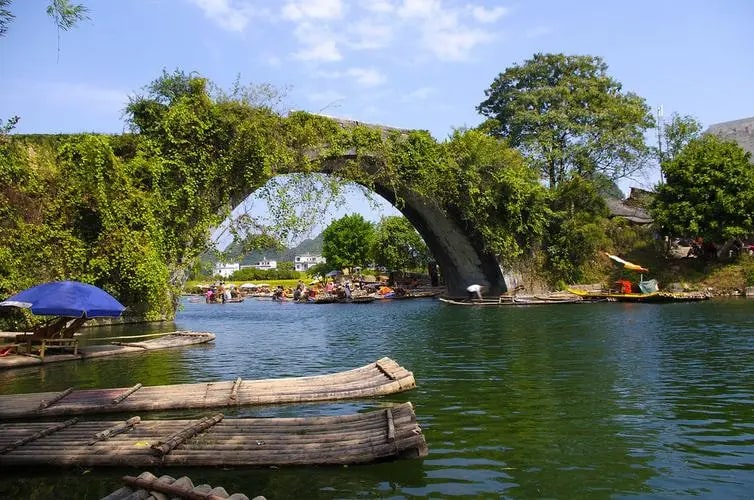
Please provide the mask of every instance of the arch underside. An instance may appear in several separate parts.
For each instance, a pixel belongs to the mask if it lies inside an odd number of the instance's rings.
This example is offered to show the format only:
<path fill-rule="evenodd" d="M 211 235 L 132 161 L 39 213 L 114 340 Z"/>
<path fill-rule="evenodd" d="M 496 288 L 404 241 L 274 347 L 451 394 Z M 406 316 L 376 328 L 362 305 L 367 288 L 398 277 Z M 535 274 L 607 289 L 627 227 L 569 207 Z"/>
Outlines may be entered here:
<path fill-rule="evenodd" d="M 445 214 L 436 204 L 414 192 L 402 193 L 398 196 L 391 190 L 379 185 L 370 188 L 388 201 L 407 218 L 421 235 L 436 260 L 446 284 L 449 296 L 462 296 L 466 294 L 466 287 L 473 283 L 485 286 L 485 293 L 493 295 L 503 293 L 508 290 L 497 258 L 493 255 L 483 251 L 481 241 L 474 241 L 461 226 Z M 402 203 L 395 203 L 399 197 Z"/>

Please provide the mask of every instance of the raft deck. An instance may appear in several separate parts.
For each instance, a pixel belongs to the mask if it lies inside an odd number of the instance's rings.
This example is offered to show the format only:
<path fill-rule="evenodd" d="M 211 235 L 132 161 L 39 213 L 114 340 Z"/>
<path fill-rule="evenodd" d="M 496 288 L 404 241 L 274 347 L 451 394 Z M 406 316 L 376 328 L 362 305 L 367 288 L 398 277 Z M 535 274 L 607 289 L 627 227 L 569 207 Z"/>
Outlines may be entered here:
<path fill-rule="evenodd" d="M 64 391 L 5 395 L 0 395 L 0 419 L 22 418 L 88 414 L 94 413 L 152 411 L 178 409 L 221 407 L 268 404 L 309 402 L 381 396 L 409 390 L 417 387 L 413 374 L 390 358 L 384 357 L 377 361 L 359 368 L 332 374 L 291 378 L 247 380 L 239 379 L 228 381 L 143 387 L 140 383 L 131 387 L 76 390 L 70 387 Z"/>
<path fill-rule="evenodd" d="M 5 369 L 32 366 L 65 361 L 81 360 L 162 349 L 182 347 L 191 345 L 202 344 L 214 341 L 216 337 L 214 333 L 206 332 L 177 331 L 164 334 L 158 338 L 137 342 L 114 342 L 110 344 L 82 346 L 77 346 L 72 353 L 46 354 L 42 356 L 31 354 L 8 354 L 0 357 L 0 369 Z"/>
<path fill-rule="evenodd" d="M 367 463 L 387 459 L 424 457 L 429 451 L 410 402 L 384 409 L 342 416 L 295 418 L 224 419 L 221 413 L 198 420 L 142 420 L 136 416 L 126 421 L 84 421 L 74 418 L 62 423 L 44 422 L 0 423 L 0 467 L 40 465 L 63 466 L 127 466 L 131 467 L 156 466 L 246 466 L 335 465 Z"/>

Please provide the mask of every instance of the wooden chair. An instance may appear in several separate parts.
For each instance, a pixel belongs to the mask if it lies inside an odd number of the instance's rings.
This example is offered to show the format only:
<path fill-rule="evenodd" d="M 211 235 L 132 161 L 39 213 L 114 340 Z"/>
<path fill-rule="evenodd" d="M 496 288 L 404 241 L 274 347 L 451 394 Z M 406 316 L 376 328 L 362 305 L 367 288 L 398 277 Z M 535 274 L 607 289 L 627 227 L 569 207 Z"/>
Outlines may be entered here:
<path fill-rule="evenodd" d="M 75 356 L 78 352 L 78 340 L 73 336 L 87 320 L 83 317 L 77 318 L 62 317 L 53 319 L 38 327 L 30 334 L 18 335 L 15 341 L 25 348 L 25 354 L 32 355 L 32 349 L 38 346 L 40 359 L 44 359 L 46 353 L 48 349 L 72 349 Z"/>

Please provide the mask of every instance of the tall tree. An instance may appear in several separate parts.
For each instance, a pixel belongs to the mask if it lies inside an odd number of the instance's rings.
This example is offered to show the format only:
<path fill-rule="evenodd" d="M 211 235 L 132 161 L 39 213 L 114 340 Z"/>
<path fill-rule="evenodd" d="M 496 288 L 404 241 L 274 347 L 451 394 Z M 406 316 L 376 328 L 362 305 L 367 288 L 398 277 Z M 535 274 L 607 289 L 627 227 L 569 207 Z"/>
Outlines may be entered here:
<path fill-rule="evenodd" d="M 733 142 L 727 142 L 713 135 L 705 135 L 692 141 L 673 159 L 663 163 L 666 180 L 658 189 L 652 208 L 653 217 L 667 235 L 680 236 L 701 236 L 706 240 L 719 243 L 732 238 L 745 236 L 754 232 L 754 166 L 751 162 L 751 155 Z"/>
<path fill-rule="evenodd" d="M 409 270 L 424 267 L 429 261 L 429 250 L 420 235 L 406 218 L 401 216 L 389 216 L 382 219 L 377 225 L 372 245 L 372 254 L 374 258 L 375 264 L 383 266 L 391 270 Z"/>
<path fill-rule="evenodd" d="M 371 244 L 374 233 L 374 227 L 372 223 L 365 220 L 360 214 L 352 214 L 339 219 L 331 223 L 323 232 L 323 244 L 322 253 L 328 264 L 334 269 L 355 266 L 363 266 L 369 261 Z"/>
<path fill-rule="evenodd" d="M 532 161 L 552 189 L 567 178 L 568 174 L 574 172 L 586 178 L 598 171 L 613 180 L 628 177 L 642 169 L 649 149 L 644 140 L 644 131 L 654 125 L 654 120 L 643 98 L 629 92 L 622 92 L 622 85 L 607 74 L 607 66 L 600 57 L 538 53 L 521 65 L 514 65 L 499 75 L 485 92 L 486 98 L 477 108 L 478 112 L 491 119 L 480 128 L 497 137 L 504 138 Z"/>
<path fill-rule="evenodd" d="M 661 125 L 661 136 L 664 140 L 666 149 L 659 152 L 659 156 L 660 162 L 675 159 L 682 150 L 690 141 L 699 137 L 702 131 L 702 126 L 700 122 L 693 117 L 688 115 L 681 116 L 679 113 L 673 113 L 669 122 Z"/>

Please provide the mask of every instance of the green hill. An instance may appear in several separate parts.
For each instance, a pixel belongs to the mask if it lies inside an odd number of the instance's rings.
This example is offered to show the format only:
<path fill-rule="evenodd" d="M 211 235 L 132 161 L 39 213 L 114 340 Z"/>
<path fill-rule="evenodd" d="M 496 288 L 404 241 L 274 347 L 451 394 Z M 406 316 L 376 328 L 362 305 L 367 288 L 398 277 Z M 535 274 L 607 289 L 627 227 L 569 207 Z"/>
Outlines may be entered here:
<path fill-rule="evenodd" d="M 252 265 L 264 259 L 273 260 L 280 262 L 293 261 L 296 255 L 309 254 L 321 254 L 323 238 L 321 233 L 313 239 L 306 239 L 293 248 L 283 248 L 285 249 L 272 248 L 256 250 L 243 256 L 241 254 L 241 244 L 232 244 L 225 250 L 229 261 L 233 262 L 240 261 L 240 265 Z M 203 256 L 203 259 L 214 263 L 217 259 L 217 253 L 211 252 Z"/>

